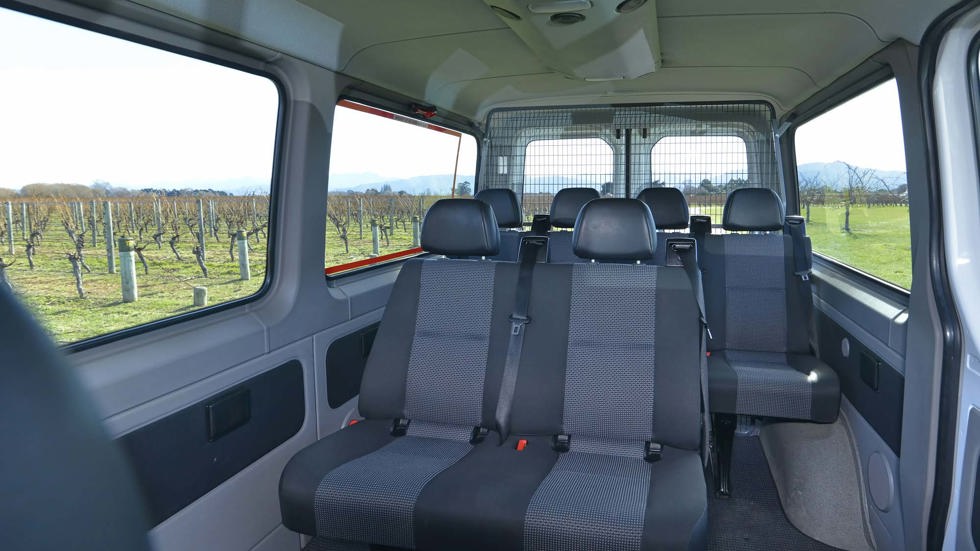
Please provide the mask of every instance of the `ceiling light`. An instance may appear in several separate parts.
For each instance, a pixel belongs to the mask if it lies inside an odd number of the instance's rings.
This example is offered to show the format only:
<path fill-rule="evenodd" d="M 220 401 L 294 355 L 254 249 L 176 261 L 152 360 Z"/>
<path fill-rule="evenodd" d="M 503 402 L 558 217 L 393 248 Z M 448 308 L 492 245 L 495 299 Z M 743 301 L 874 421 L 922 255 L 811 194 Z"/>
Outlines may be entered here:
<path fill-rule="evenodd" d="M 521 20 L 521 17 L 515 13 L 504 8 L 495 5 L 491 5 L 490 8 L 498 15 L 505 18 L 515 20 Z"/>
<path fill-rule="evenodd" d="M 629 13 L 638 9 L 644 5 L 648 0 L 624 0 L 616 7 L 616 11 L 620 13 Z"/>
<path fill-rule="evenodd" d="M 528 5 L 528 9 L 531 13 L 538 14 L 556 14 L 564 12 L 574 12 L 587 10 L 593 7 L 591 0 L 541 0 L 543 1 L 533 2 Z"/>
<path fill-rule="evenodd" d="M 559 13 L 553 14 L 550 18 L 551 23 L 558 25 L 570 25 L 578 23 L 585 20 L 585 16 L 579 13 L 569 12 Z"/>

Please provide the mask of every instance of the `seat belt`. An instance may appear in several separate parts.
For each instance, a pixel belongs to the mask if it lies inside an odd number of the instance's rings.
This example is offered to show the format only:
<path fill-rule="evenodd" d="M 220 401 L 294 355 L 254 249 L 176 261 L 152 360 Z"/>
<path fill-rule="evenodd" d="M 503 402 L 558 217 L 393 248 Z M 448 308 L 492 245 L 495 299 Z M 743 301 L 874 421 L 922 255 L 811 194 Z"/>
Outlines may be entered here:
<path fill-rule="evenodd" d="M 695 240 L 698 250 L 701 251 L 705 250 L 705 239 L 706 235 L 711 233 L 711 217 L 706 215 L 691 215 L 689 225 L 691 234 Z M 700 255 L 698 255 L 698 264 L 700 267 Z"/>
<path fill-rule="evenodd" d="M 791 215 L 785 217 L 784 234 L 788 234 L 791 238 L 793 248 L 794 276 L 800 279 L 796 282 L 796 287 L 808 328 L 808 340 L 814 336 L 815 332 L 812 326 L 813 322 L 812 285 L 810 279 L 812 268 L 812 257 L 806 254 L 806 238 L 805 219 L 798 215 Z"/>
<path fill-rule="evenodd" d="M 707 367 L 707 340 L 713 338 L 707 322 L 701 273 L 698 267 L 697 241 L 688 239 L 671 239 L 668 246 L 679 257 L 694 292 L 699 311 L 699 319 L 701 327 L 699 338 L 699 357 L 702 415 L 702 460 L 706 469 L 710 458 L 709 448 L 712 434 L 709 400 L 709 391 Z"/>
<path fill-rule="evenodd" d="M 495 417 L 501 444 L 509 437 L 509 422 L 527 324 L 531 321 L 528 315 L 533 270 L 538 258 L 539 250 L 547 246 L 548 237 L 539 236 L 525 236 L 522 240 L 519 256 L 519 265 L 514 307 L 510 318 L 511 328 Z"/>

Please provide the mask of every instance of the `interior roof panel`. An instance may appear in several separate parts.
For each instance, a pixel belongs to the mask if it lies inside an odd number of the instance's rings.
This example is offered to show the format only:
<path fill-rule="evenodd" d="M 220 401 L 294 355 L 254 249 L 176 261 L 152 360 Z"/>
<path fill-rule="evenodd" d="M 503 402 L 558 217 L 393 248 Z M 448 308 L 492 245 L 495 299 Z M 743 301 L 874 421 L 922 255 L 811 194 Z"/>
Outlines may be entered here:
<path fill-rule="evenodd" d="M 279 0 L 272 2 L 185 0 L 131 0 L 426 102 L 480 121 L 491 108 L 504 105 L 563 103 L 574 97 L 577 102 L 653 101 L 662 97 L 681 97 L 690 101 L 724 98 L 768 99 L 780 115 L 882 49 L 887 44 L 900 38 L 916 44 L 927 25 L 956 0 L 817 0 L 788 3 L 783 0 L 655 0 L 663 66 L 653 73 L 630 80 L 591 82 L 573 79 L 552 70 L 481 0 L 455 0 L 450 7 L 443 0 L 373 0 L 367 3 L 318 0 Z M 593 9 L 612 9 L 616 2 L 593 0 Z"/>

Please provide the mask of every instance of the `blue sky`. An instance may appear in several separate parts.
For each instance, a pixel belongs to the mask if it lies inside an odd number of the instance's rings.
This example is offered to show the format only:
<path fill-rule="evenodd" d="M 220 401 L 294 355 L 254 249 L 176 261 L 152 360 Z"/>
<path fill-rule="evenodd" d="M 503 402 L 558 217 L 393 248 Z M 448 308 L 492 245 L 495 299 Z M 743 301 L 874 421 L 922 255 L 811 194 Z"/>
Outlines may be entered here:
<path fill-rule="evenodd" d="M 101 180 L 120 187 L 209 187 L 231 191 L 267 190 L 271 173 L 279 95 L 271 80 L 0 8 L 0 154 L 0 187 L 16 189 L 34 182 L 92 183 Z M 339 108 L 335 117 L 331 174 L 373 173 L 382 179 L 453 173 L 457 139 L 444 134 Z M 797 133 L 799 163 L 843 160 L 859 166 L 888 170 L 905 170 L 895 83 L 887 83 L 800 128 Z M 477 155 L 473 140 L 464 140 L 460 149 L 460 174 L 472 174 Z"/>

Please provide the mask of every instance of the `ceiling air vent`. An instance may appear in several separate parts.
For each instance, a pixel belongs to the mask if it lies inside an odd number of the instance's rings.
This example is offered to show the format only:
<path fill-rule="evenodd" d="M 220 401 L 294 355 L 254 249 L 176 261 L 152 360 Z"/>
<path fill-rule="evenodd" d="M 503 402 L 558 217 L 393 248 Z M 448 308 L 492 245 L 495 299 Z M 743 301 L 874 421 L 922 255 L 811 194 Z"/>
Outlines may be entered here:
<path fill-rule="evenodd" d="M 616 12 L 624 14 L 632 12 L 642 7 L 648 0 L 623 0 L 616 8 Z"/>
<path fill-rule="evenodd" d="M 569 12 L 564 12 L 562 13 L 556 13 L 550 16 L 551 23 L 558 25 L 570 25 L 581 22 L 585 20 L 585 16 L 579 13 Z"/>

